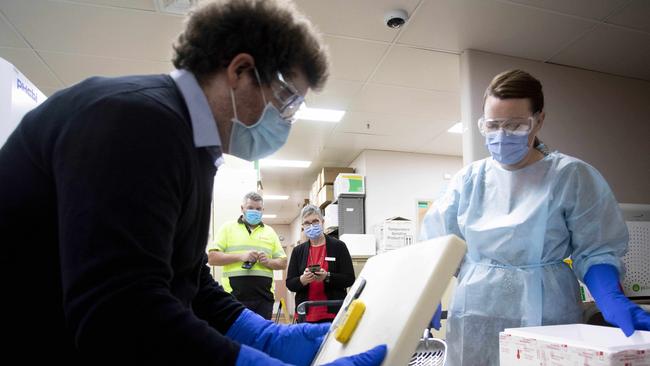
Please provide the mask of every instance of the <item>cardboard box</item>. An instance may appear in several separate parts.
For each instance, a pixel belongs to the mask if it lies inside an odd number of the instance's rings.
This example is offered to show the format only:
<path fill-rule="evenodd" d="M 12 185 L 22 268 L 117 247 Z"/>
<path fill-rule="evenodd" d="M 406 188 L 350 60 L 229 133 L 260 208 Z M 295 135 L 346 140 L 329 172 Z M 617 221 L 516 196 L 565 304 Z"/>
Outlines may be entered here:
<path fill-rule="evenodd" d="M 378 238 L 377 245 L 377 252 L 380 253 L 401 248 L 413 244 L 415 241 L 415 224 L 413 221 L 400 217 L 391 217 L 375 227 L 375 234 Z"/>
<path fill-rule="evenodd" d="M 317 202 L 317 206 L 321 207 L 319 208 L 324 208 L 328 205 L 334 201 L 334 190 L 332 185 L 327 185 L 323 187 L 322 187 L 318 193 Z"/>
<path fill-rule="evenodd" d="M 354 257 L 365 257 L 374 256 L 376 253 L 376 239 L 374 235 L 368 234 L 342 234 L 339 239 L 345 243 L 351 256 Z"/>
<path fill-rule="evenodd" d="M 346 167 L 325 167 L 320 172 L 317 180 L 319 181 L 319 188 L 326 185 L 330 184 L 330 185 L 334 184 L 336 177 L 341 173 L 354 173 L 354 168 Z"/>
<path fill-rule="evenodd" d="M 650 365 L 650 331 L 636 331 L 632 337 L 626 337 L 619 328 L 580 324 L 561 325 L 519 328 L 508 328 L 499 334 L 500 366 L 557 365 L 620 366 L 645 366 Z"/>
<path fill-rule="evenodd" d="M 339 223 L 338 216 L 338 205 L 336 204 L 330 204 L 325 207 L 324 211 L 324 215 L 325 227 L 329 228 L 330 227 L 338 227 Z"/>
<path fill-rule="evenodd" d="M 341 194 L 350 195 L 357 195 L 361 196 L 365 195 L 365 178 L 363 175 L 346 173 L 340 173 L 336 178 L 334 184 L 334 195 L 337 199 Z"/>

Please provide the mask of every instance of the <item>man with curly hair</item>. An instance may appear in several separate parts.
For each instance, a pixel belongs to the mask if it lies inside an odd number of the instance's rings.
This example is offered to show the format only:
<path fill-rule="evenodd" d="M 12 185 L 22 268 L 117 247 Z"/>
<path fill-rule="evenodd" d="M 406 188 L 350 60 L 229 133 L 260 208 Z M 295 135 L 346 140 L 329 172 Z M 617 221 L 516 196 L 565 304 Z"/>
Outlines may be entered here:
<path fill-rule="evenodd" d="M 251 161 L 269 155 L 285 144 L 295 113 L 309 90 L 321 88 L 328 76 L 327 52 L 312 25 L 287 2 L 276 0 L 211 1 L 193 12 L 174 47 L 174 71 L 169 75 L 130 76 L 117 78 L 90 78 L 57 93 L 26 115 L 0 151 L 0 230 L 2 234 L 0 318 L 4 333 L 3 356 L 21 365 L 55 361 L 66 365 L 95 364 L 307 365 L 311 362 L 328 325 L 278 326 L 244 308 L 211 278 L 206 262 L 206 246 L 214 176 L 225 152 Z M 334 365 L 379 365 L 387 351 L 382 345 L 364 354 L 335 361 Z M 34 253 L 38 253 L 38 270 L 25 271 Z"/>

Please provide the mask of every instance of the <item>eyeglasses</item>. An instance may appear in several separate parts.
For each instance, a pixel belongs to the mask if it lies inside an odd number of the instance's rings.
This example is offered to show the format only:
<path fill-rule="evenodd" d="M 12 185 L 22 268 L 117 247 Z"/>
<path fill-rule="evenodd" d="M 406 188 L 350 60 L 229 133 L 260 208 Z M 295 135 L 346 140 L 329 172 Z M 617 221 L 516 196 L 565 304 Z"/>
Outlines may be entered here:
<path fill-rule="evenodd" d="M 320 219 L 316 218 L 310 222 L 306 222 L 306 221 L 302 223 L 303 228 L 306 228 L 310 226 L 315 224 L 319 224 L 321 223 Z"/>
<path fill-rule="evenodd" d="M 277 72 L 276 78 L 270 82 L 270 87 L 276 100 L 280 102 L 280 106 L 279 110 L 282 118 L 292 124 L 296 122 L 295 114 L 304 102 L 304 97 L 298 93 L 297 89 L 287 82 L 281 73 Z M 257 69 L 255 68 L 255 74 L 261 86 L 261 81 Z"/>
<path fill-rule="evenodd" d="M 282 105 L 280 111 L 282 118 L 293 124 L 296 120 L 295 115 L 299 108 L 304 102 L 304 97 L 298 93 L 298 91 L 290 84 L 286 81 L 280 72 L 278 72 L 277 77 L 278 78 L 271 83 L 271 88 L 275 97 Z"/>
<path fill-rule="evenodd" d="M 532 129 L 536 119 L 536 115 L 530 117 L 524 118 L 519 117 L 515 118 L 489 118 L 481 117 L 478 121 L 478 126 L 479 130 L 483 136 L 491 135 L 496 133 L 500 130 L 504 131 L 506 135 L 514 135 L 521 136 L 528 135 Z"/>

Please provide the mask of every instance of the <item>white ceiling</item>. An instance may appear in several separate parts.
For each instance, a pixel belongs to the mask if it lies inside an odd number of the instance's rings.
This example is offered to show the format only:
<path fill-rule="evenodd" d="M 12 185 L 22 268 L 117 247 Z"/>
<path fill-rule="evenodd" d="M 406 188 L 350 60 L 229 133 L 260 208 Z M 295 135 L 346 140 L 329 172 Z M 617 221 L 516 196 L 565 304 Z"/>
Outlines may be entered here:
<path fill-rule="evenodd" d="M 323 93 L 308 95 L 307 102 L 312 107 L 344 109 L 348 112 L 342 122 L 337 124 L 303 121 L 295 125 L 287 145 L 273 157 L 314 161 L 308 170 L 268 168 L 261 171 L 266 194 L 291 194 L 289 202 L 267 202 L 266 212 L 279 214 L 271 223 L 288 223 L 294 218 L 321 166 L 347 166 L 364 148 L 461 156 L 461 137 L 445 131 L 460 119 L 459 72 L 459 53 L 469 48 L 650 80 L 650 0 L 296 0 L 297 6 L 309 16 L 325 35 L 332 57 L 332 76 Z M 12 62 L 47 95 L 92 75 L 118 75 L 168 72 L 171 68 L 171 43 L 182 28 L 182 17 L 158 13 L 152 0 L 0 0 L 0 56 Z M 401 30 L 388 29 L 383 23 L 385 11 L 404 8 L 412 17 Z"/>

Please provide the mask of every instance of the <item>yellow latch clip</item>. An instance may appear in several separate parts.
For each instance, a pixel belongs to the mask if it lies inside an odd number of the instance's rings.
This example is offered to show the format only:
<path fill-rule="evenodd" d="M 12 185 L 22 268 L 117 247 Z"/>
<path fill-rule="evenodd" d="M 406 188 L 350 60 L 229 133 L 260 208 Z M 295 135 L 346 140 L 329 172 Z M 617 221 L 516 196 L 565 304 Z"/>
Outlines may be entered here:
<path fill-rule="evenodd" d="M 335 330 L 335 339 L 340 342 L 344 344 L 348 342 L 352 334 L 356 328 L 360 319 L 365 311 L 366 307 L 362 300 L 356 299 L 351 302 L 342 320 L 342 324 Z"/>

